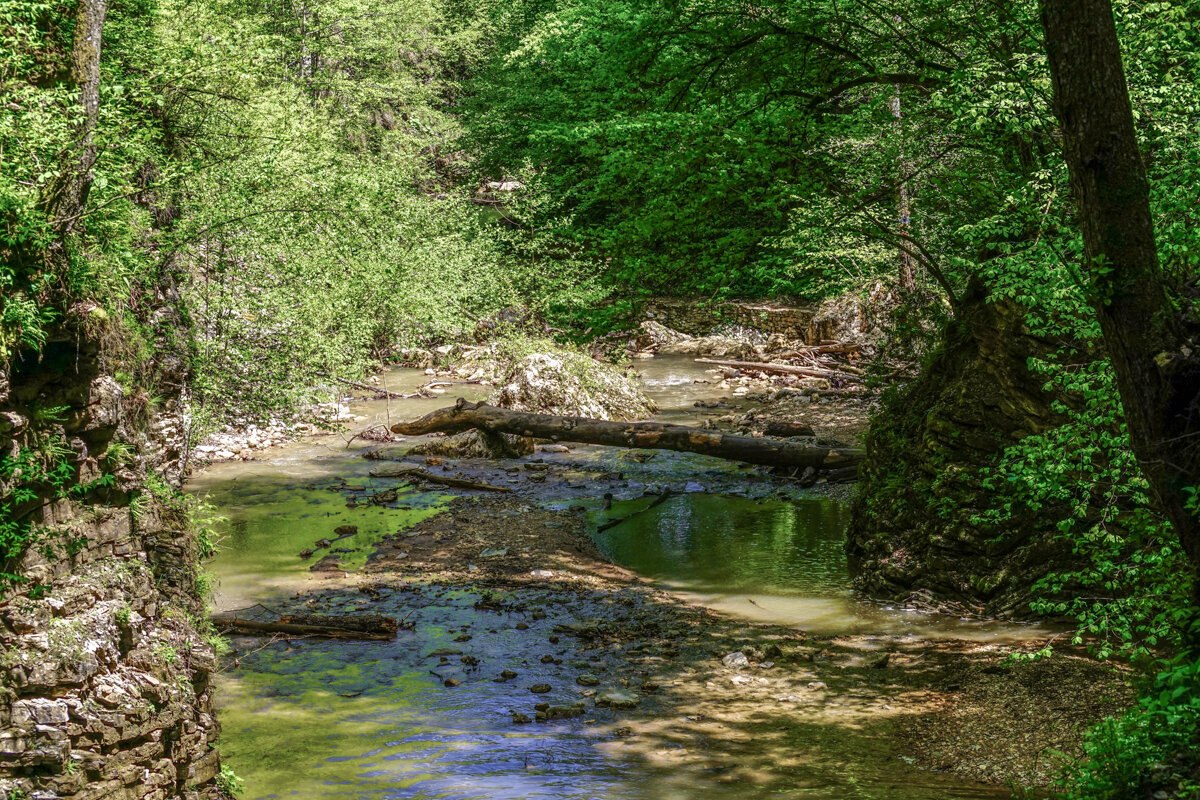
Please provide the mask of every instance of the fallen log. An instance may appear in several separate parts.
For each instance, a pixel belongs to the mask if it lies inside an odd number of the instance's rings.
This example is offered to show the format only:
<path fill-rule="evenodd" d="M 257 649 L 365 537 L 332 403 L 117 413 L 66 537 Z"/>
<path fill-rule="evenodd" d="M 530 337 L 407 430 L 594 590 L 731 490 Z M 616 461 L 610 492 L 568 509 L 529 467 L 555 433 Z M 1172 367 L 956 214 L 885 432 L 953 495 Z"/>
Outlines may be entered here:
<path fill-rule="evenodd" d="M 842 372 L 818 368 L 760 362 L 750 362 L 701 358 L 695 358 L 695 362 L 731 367 L 738 369 L 799 375 L 809 377 L 832 378 L 836 377 L 849 381 L 862 381 L 861 377 Z"/>
<path fill-rule="evenodd" d="M 513 492 L 512 488 L 493 485 L 445 475 L 440 475 L 409 465 L 397 465 L 390 467 L 384 467 L 373 470 L 369 473 L 372 477 L 385 478 L 410 477 L 416 479 L 457 488 L 486 491 L 505 492 Z"/>
<path fill-rule="evenodd" d="M 474 428 L 494 433 L 631 448 L 662 449 L 697 453 L 731 460 L 778 467 L 813 467 L 819 471 L 855 466 L 863 457 L 862 450 L 821 447 L 775 437 L 751 437 L 658 422 L 619 422 L 507 410 L 480 403 L 469 403 L 461 399 L 455 406 L 437 410 L 415 421 L 398 423 L 392 426 L 392 432 L 412 436 L 436 432 L 455 433 Z"/>
<path fill-rule="evenodd" d="M 391 399 L 410 399 L 416 397 L 427 397 L 419 391 L 413 394 L 403 394 L 394 392 L 378 387 L 342 378 L 323 372 L 316 372 L 318 376 L 325 377 L 349 386 L 374 393 L 377 396 L 382 396 Z"/>
<path fill-rule="evenodd" d="M 389 640 L 394 638 L 400 626 L 395 618 L 373 614 L 332 616 L 309 614 L 283 615 L 278 621 L 264 622 L 232 617 L 214 617 L 212 621 L 217 630 L 243 632 L 253 634 L 282 634 L 300 636 L 318 636 L 328 638 Z"/>

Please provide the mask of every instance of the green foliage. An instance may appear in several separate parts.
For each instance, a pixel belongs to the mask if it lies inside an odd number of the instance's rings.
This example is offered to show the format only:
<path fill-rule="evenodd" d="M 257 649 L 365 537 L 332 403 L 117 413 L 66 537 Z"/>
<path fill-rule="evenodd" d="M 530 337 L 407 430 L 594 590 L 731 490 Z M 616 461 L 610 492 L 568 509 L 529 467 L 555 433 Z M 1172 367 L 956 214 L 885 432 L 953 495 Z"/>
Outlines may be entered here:
<path fill-rule="evenodd" d="M 1200 791 L 1200 703 L 1200 660 L 1187 656 L 1180 656 L 1160 665 L 1160 669 L 1143 689 L 1138 705 L 1122 717 L 1104 720 L 1089 733 L 1084 745 L 1085 758 L 1070 768 L 1060 787 L 1068 800 L 1122 800 L 1147 796 L 1181 798 L 1195 797 Z"/>
<path fill-rule="evenodd" d="M 31 522 L 32 512 L 41 506 L 45 495 L 58 499 L 87 490 L 75 483 L 76 471 L 73 461 L 74 454 L 59 437 L 53 434 L 34 435 L 26 446 L 18 446 L 7 452 L 0 453 L 0 592 L 29 581 L 15 571 L 16 563 L 29 547 L 36 545 L 52 549 L 55 541 L 51 533 L 37 529 Z"/>
<path fill-rule="evenodd" d="M 222 765 L 219 773 L 216 778 L 216 786 L 229 797 L 236 797 L 240 795 L 244 792 L 244 781 L 238 777 L 232 768 L 226 765 Z"/>
<path fill-rule="evenodd" d="M 1181 644 L 1188 617 L 1189 585 L 1174 578 L 1187 568 L 1172 531 L 1153 508 L 1147 485 L 1129 445 L 1110 366 L 1106 359 L 1064 368 L 1060 362 L 1039 360 L 1030 366 L 1048 378 L 1045 390 L 1060 398 L 1053 407 L 1067 422 L 1041 434 L 1031 435 L 1009 448 L 1000 464 L 982 470 L 982 484 L 991 504 L 975 521 L 1000 527 L 1007 521 L 1035 516 L 1055 518 L 1058 533 L 1084 561 L 1080 569 L 1052 571 L 1036 586 L 1043 598 L 1034 603 L 1033 611 L 1050 616 L 1073 616 L 1079 623 L 1072 642 L 1091 646 L 1101 659 L 1117 653 L 1137 660 L 1149 656 L 1153 648 Z"/>
<path fill-rule="evenodd" d="M 485 3 L 324 0 L 299 8 L 215 0 L 171 7 L 163 44 L 173 59 L 198 66 L 165 94 L 177 125 L 189 133 L 178 145 L 193 167 L 183 214 L 169 237 L 172 252 L 189 265 L 186 292 L 197 337 L 192 363 L 198 414 L 217 424 L 235 410 L 266 416 L 313 399 L 309 387 L 326 375 L 353 377 L 400 347 L 439 341 L 474 326 L 474 320 L 507 306 L 524 305 L 540 310 L 572 307 L 595 297 L 581 274 L 586 262 L 560 250 L 551 251 L 536 231 L 509 227 L 529 208 L 545 202 L 544 195 L 528 192 L 512 207 L 476 205 L 472 188 L 462 183 L 457 120 L 447 113 L 485 48 Z"/>

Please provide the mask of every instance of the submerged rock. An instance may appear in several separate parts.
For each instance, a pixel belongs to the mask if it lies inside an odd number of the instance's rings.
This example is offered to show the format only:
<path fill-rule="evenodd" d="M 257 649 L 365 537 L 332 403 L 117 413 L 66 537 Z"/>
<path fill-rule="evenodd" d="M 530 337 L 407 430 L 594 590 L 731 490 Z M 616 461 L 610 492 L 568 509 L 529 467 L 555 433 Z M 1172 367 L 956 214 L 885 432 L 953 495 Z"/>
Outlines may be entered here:
<path fill-rule="evenodd" d="M 570 706 L 554 705 L 547 706 L 545 709 L 537 709 L 536 716 L 537 721 L 547 721 L 563 719 L 572 719 L 581 716 L 585 711 L 585 705 L 581 702 Z"/>
<path fill-rule="evenodd" d="M 627 690 L 617 689 L 611 689 L 599 693 L 595 699 L 596 706 L 617 709 L 631 709 L 637 707 L 641 701 L 641 697 L 635 693 Z"/>

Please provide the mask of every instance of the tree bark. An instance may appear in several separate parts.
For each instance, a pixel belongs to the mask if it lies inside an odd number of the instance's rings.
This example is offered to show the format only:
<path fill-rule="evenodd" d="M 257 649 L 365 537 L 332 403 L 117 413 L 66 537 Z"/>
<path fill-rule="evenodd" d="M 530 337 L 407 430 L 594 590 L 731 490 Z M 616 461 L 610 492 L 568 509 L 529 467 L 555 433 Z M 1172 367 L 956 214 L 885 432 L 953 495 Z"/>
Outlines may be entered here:
<path fill-rule="evenodd" d="M 99 113 L 100 95 L 100 66 L 102 34 L 108 8 L 108 0 L 78 0 L 70 61 L 70 81 L 79 91 L 78 102 L 82 113 L 74 131 L 75 141 L 61 159 L 62 170 L 42 202 L 58 238 L 62 241 L 73 232 L 85 208 L 94 177 L 93 172 L 98 153 L 94 138 Z"/>
<path fill-rule="evenodd" d="M 1102 329 L 1104 343 L 1113 365 L 1132 447 L 1160 505 L 1172 525 L 1193 568 L 1194 594 L 1200 606 L 1200 523 L 1187 506 L 1186 490 L 1200 483 L 1200 443 L 1195 436 L 1200 430 L 1200 360 L 1171 295 L 1157 255 L 1147 179 L 1138 144 L 1110 0 L 1042 0 L 1041 10 L 1054 92 L 1054 109 L 1062 128 L 1064 153 L 1078 207 L 1091 298 Z"/>
<path fill-rule="evenodd" d="M 616 422 L 506 410 L 480 403 L 472 404 L 461 400 L 454 406 L 437 410 L 415 421 L 393 425 L 391 431 L 404 435 L 420 435 L 435 432 L 455 433 L 474 428 L 489 432 L 630 448 L 663 449 L 698 453 L 726 459 L 777 467 L 812 467 L 818 470 L 829 470 L 854 466 L 862 459 L 862 451 L 855 449 L 834 449 L 808 445 L 786 439 L 742 436 L 654 422 Z"/>

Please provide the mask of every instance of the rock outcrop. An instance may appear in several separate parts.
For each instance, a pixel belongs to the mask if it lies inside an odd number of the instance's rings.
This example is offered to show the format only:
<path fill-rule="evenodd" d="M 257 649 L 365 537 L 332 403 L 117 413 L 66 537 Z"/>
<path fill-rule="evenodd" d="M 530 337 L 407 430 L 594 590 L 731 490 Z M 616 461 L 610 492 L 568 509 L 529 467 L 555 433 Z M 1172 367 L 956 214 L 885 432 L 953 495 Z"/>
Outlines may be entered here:
<path fill-rule="evenodd" d="M 210 678 L 216 666 L 216 653 L 200 630 L 205 613 L 197 585 L 198 548 L 184 507 L 159 479 L 160 492 L 145 491 L 147 470 L 156 466 L 178 471 L 178 453 L 157 446 L 178 422 L 151 418 L 141 397 L 121 386 L 110 374 L 97 342 L 80 329 L 63 329 L 37 354 L 14 360 L 10 373 L 0 370 L 0 462 L 8 461 L 0 491 L 12 537 L 4 543 L 6 559 L 0 592 L 0 650 L 5 664 L 0 684 L 0 796 L 78 800 L 115 797 L 137 800 L 193 800 L 225 796 L 217 786 L 220 764 L 213 744 L 220 730 L 212 712 Z M 55 480 L 34 479 L 34 468 L 11 470 L 19 458 L 57 470 Z"/>
<path fill-rule="evenodd" d="M 487 402 L 493 405 L 517 411 L 541 412 L 566 416 L 580 416 L 603 420 L 630 420 L 643 419 L 655 413 L 655 406 L 644 394 L 636 378 L 613 366 L 572 351 L 559 351 L 551 353 L 539 353 L 526 356 L 511 367 Z"/>
<path fill-rule="evenodd" d="M 1071 548 L 1056 536 L 1055 522 L 1063 516 L 1050 507 L 996 525 L 978 520 L 989 494 L 980 487 L 981 469 L 996 465 L 1005 449 L 1030 434 L 1043 432 L 1064 421 L 1052 408 L 1053 395 L 1043 390 L 1044 381 L 1027 370 L 1027 358 L 1054 352 L 1055 344 L 1032 335 L 1025 326 L 1022 308 L 1007 300 L 987 302 L 982 288 L 975 286 L 964 300 L 961 314 L 948 330 L 943 345 L 919 378 L 885 403 L 876 416 L 866 443 L 867 461 L 862 465 L 847 546 L 858 587 L 875 596 L 902 600 L 916 594 L 924 605 L 947 603 L 988 615 L 1028 616 L 1033 584 L 1051 568 L 1064 569 L 1072 562 Z"/>
<path fill-rule="evenodd" d="M 638 331 L 637 344 L 641 349 L 656 347 L 660 353 L 675 353 L 734 358 L 752 355 L 752 351 L 744 350 L 739 354 L 719 352 L 720 347 L 731 342 L 743 342 L 744 337 L 721 336 L 722 331 L 730 328 L 745 329 L 791 341 L 816 344 L 829 340 L 858 344 L 868 349 L 878 346 L 883 341 L 886 318 L 896 301 L 890 287 L 882 282 L 817 303 L 742 300 L 718 302 L 681 298 L 658 298 L 647 303 L 642 312 L 646 319 Z"/>

